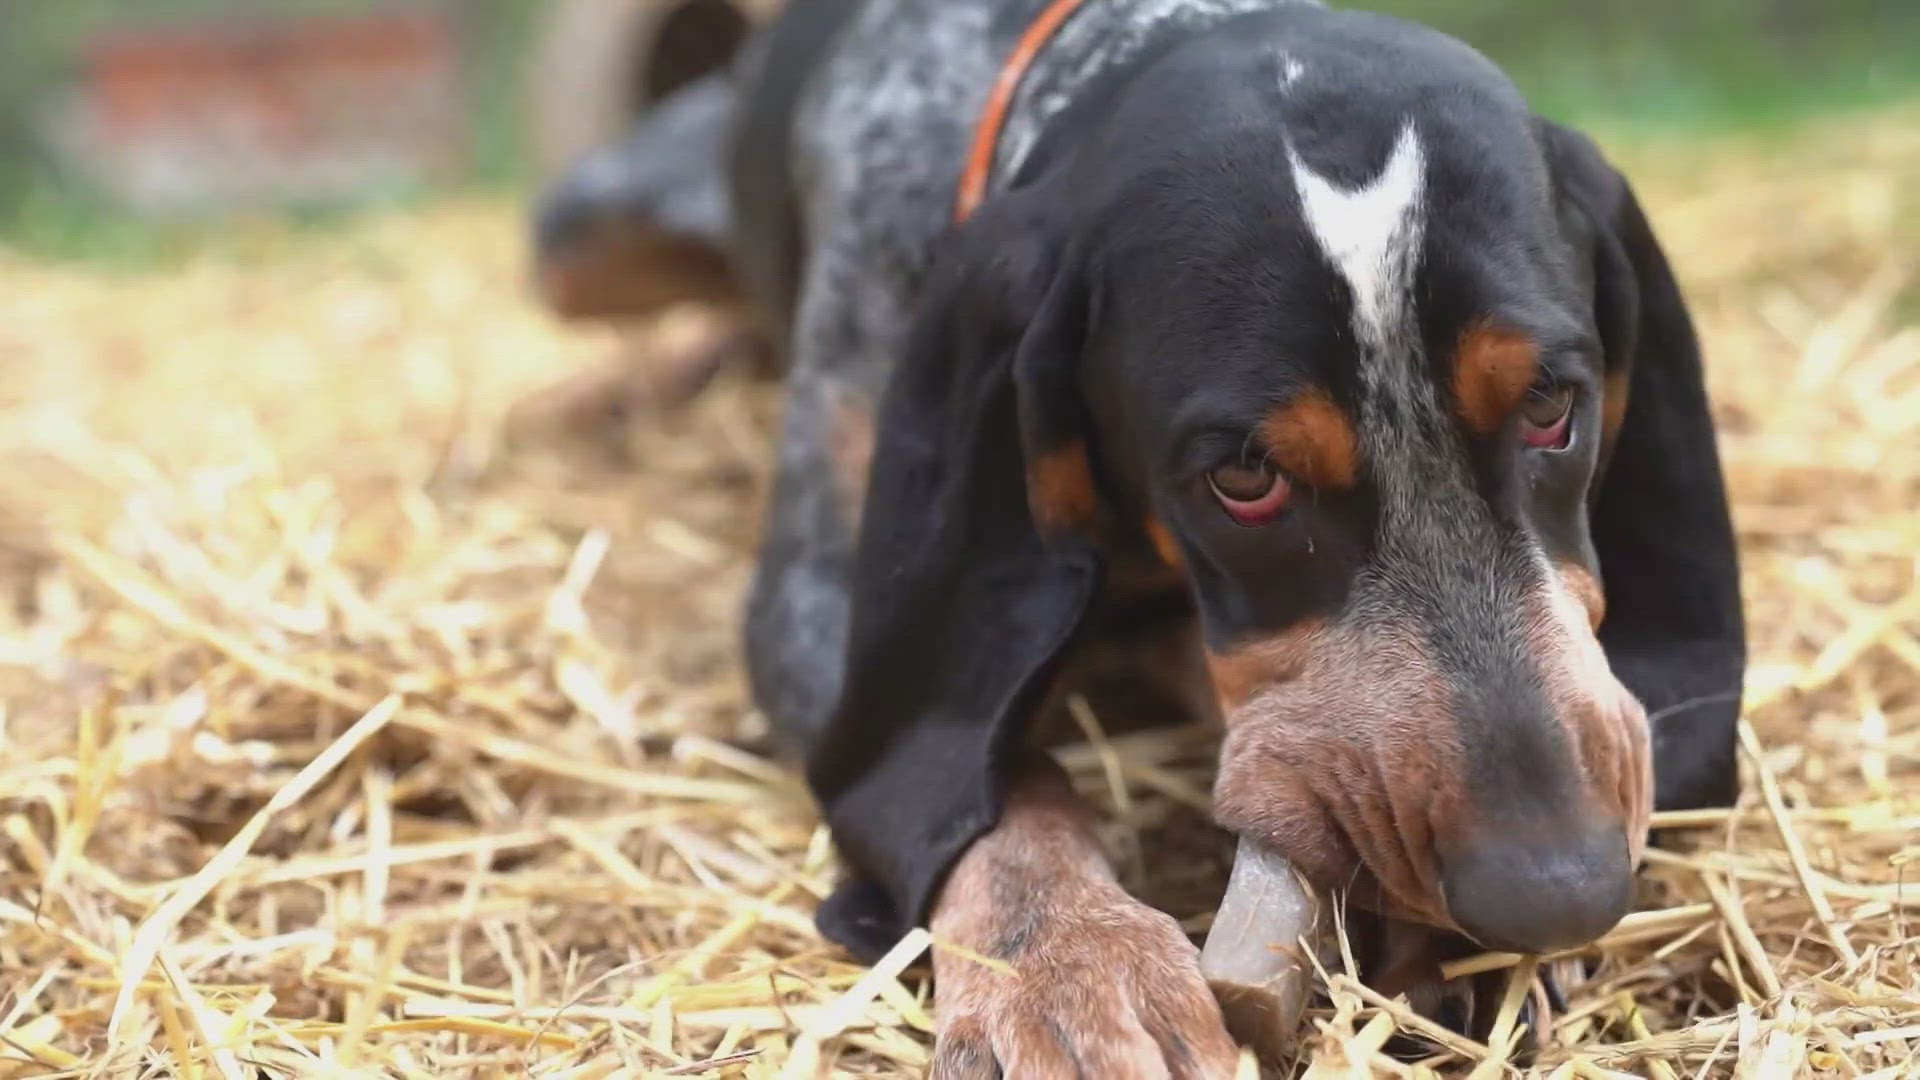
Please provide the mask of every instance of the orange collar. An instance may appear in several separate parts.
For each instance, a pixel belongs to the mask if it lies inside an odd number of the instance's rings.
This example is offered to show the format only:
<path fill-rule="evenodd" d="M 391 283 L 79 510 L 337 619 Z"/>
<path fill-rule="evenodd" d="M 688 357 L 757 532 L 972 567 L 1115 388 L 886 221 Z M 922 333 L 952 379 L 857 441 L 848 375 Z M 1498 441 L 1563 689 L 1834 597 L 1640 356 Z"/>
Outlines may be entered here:
<path fill-rule="evenodd" d="M 1014 98 L 1029 68 L 1042 50 L 1072 14 L 1082 6 L 1085 0 L 1053 0 L 1029 27 L 1000 71 L 977 126 L 962 178 L 955 210 L 955 220 L 962 222 L 969 218 L 984 199 L 1002 131 Z"/>

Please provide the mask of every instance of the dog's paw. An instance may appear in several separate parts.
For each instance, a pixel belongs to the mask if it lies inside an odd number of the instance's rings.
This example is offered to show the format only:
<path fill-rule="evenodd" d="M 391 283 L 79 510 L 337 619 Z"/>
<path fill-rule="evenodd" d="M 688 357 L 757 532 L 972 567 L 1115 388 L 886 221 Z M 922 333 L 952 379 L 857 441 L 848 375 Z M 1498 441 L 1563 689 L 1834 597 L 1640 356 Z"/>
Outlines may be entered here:
<path fill-rule="evenodd" d="M 943 949 L 935 960 L 940 1030 L 931 1072 L 934 1080 L 989 1080 L 994 1077 L 1168 1078 L 1175 1080 L 1233 1077 L 1238 1053 L 1198 966 L 1198 952 L 1172 918 L 1137 901 L 1115 885 L 1099 883 L 1019 909 L 1018 922 L 992 928 L 981 952 L 1005 961 L 1011 972 Z"/>

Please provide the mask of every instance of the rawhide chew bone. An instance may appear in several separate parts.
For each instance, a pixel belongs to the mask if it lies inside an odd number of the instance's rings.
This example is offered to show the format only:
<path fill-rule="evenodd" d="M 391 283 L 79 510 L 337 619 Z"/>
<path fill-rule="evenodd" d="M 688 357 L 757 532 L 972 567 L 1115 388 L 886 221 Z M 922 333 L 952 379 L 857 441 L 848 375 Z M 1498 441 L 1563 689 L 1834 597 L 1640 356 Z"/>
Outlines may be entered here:
<path fill-rule="evenodd" d="M 1308 997 L 1310 965 L 1300 943 L 1317 928 L 1319 901 L 1284 858 L 1255 843 L 1240 841 L 1230 880 L 1201 955 L 1201 968 L 1220 1003 L 1230 1032 L 1268 1062 L 1283 1060 L 1291 1049 Z"/>

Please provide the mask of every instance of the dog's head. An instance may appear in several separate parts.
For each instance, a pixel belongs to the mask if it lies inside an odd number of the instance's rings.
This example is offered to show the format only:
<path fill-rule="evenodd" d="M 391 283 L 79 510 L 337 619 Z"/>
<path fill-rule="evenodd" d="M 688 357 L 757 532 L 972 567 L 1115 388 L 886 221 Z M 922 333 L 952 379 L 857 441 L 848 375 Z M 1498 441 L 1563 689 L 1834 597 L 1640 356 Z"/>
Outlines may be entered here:
<path fill-rule="evenodd" d="M 1314 15 L 1311 35 L 1264 37 L 1260 18 L 1184 44 L 1156 60 L 1068 143 L 1041 149 L 1026 176 L 953 236 L 882 414 L 856 582 L 853 645 L 843 712 L 813 771 L 853 862 L 919 904 L 949 855 L 990 817 L 997 764 L 1083 617 L 1108 551 L 1145 546 L 1184 576 L 1198 612 L 1227 729 L 1215 796 L 1222 825 L 1278 849 L 1319 883 L 1386 913 L 1463 930 L 1489 947 L 1541 951 L 1594 939 L 1623 913 L 1654 797 L 1647 714 L 1608 661 L 1616 641 L 1643 657 L 1685 642 L 1700 608 L 1723 607 L 1734 560 L 1693 335 L 1670 273 L 1627 186 L 1584 140 L 1531 115 L 1507 81 L 1463 45 L 1389 20 Z M 1652 661 L 1636 681 L 1666 680 Z"/>

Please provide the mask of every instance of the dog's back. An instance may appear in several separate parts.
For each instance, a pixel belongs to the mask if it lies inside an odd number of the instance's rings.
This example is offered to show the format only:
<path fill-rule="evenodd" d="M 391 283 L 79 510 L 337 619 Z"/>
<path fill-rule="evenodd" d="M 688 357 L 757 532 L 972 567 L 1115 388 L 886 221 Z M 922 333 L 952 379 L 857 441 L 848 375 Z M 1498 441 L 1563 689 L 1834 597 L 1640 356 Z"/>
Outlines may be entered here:
<path fill-rule="evenodd" d="M 747 294 L 765 308 L 777 332 L 784 336 L 796 310 L 806 233 L 796 177 L 795 124 L 800 99 L 830 58 L 836 40 L 849 29 L 869 0 L 801 0 L 788 4 L 774 24 L 752 43 L 735 71 L 735 100 L 723 166 L 731 217 L 728 250 Z"/>

